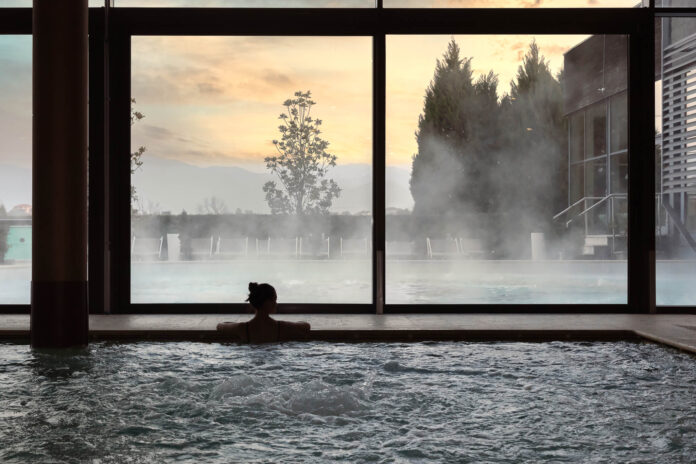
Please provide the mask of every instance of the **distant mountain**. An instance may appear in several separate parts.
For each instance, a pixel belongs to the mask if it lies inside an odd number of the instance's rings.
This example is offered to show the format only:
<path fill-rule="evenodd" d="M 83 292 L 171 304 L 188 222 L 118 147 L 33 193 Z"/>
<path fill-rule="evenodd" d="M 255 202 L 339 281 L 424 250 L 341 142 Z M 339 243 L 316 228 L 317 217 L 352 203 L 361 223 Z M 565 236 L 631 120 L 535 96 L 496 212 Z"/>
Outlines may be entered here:
<path fill-rule="evenodd" d="M 268 173 L 256 173 L 243 168 L 226 166 L 200 167 L 182 162 L 146 155 L 142 168 L 133 175 L 133 183 L 145 209 L 156 209 L 178 213 L 183 209 L 194 214 L 205 198 L 214 196 L 224 201 L 229 212 L 234 212 L 237 208 L 262 213 L 269 213 L 262 189 L 263 184 L 274 178 Z M 351 164 L 349 165 L 338 165 L 330 170 L 330 177 L 334 179 L 342 189 L 341 195 L 334 203 L 331 211 L 355 213 L 372 209 L 372 167 L 365 164 Z M 410 172 L 404 168 L 388 167 L 386 188 L 387 194 L 387 207 L 412 208 L 413 204 L 409 189 Z"/>
<path fill-rule="evenodd" d="M 4 205 L 6 211 L 10 211 L 14 206 L 21 204 L 32 204 L 32 169 L 0 164 L 0 204 Z"/>
<path fill-rule="evenodd" d="M 143 157 L 144 164 L 133 176 L 133 183 L 145 209 L 156 209 L 178 213 L 183 209 L 194 214 L 204 198 L 214 196 L 223 200 L 231 213 L 238 209 L 269 213 L 261 186 L 273 177 L 269 174 L 253 172 L 243 168 L 226 166 L 200 167 L 182 162 L 147 155 Z M 372 209 L 372 167 L 365 164 L 339 165 L 329 171 L 330 177 L 334 179 L 342 189 L 341 195 L 334 203 L 331 211 L 355 213 Z M 4 205 L 7 211 L 20 204 L 32 204 L 31 184 L 32 180 L 31 169 L 0 164 L 0 204 Z M 386 198 L 388 207 L 412 209 L 413 203 L 409 188 L 410 171 L 397 167 L 387 167 Z"/>

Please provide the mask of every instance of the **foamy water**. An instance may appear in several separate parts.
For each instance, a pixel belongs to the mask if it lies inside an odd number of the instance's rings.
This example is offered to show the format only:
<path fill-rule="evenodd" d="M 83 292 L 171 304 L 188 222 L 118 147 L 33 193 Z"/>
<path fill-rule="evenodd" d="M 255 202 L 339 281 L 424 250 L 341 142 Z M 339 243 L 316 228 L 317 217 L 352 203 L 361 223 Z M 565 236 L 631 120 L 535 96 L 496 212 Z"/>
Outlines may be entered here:
<path fill-rule="evenodd" d="M 0 345 L 4 362 L 0 367 L 0 463 L 139 463 L 180 462 L 211 463 L 246 462 L 472 462 L 508 463 L 531 462 L 692 462 L 696 452 L 696 357 L 652 344 L 614 343 L 504 343 L 340 344 L 316 343 L 262 346 L 180 343 L 142 343 L 126 345 L 99 343 L 85 351 L 68 354 L 31 352 L 25 345 Z"/>

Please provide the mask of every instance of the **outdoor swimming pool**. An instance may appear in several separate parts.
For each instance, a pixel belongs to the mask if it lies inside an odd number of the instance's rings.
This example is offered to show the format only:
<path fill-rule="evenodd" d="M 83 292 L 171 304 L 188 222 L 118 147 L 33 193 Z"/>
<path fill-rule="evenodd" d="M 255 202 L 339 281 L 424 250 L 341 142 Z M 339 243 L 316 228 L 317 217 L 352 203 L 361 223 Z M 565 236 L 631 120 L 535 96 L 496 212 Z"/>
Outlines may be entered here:
<path fill-rule="evenodd" d="M 388 260 L 386 264 L 386 302 L 393 304 L 415 304 L 464 303 L 485 304 L 495 303 L 522 304 L 626 303 L 626 261 L 486 261 Z M 280 303 L 371 303 L 371 266 L 368 260 L 343 261 L 339 260 L 304 260 L 264 261 L 240 261 L 134 262 L 131 267 L 131 297 L 133 303 L 207 303 L 242 302 L 246 296 L 248 281 L 271 282 L 277 287 Z M 657 261 L 657 305 L 693 305 L 696 299 L 696 261 Z M 0 265 L 0 304 L 30 304 L 31 266 L 27 264 Z"/>
<path fill-rule="evenodd" d="M 240 462 L 465 462 L 478 463 L 561 462 L 605 462 L 688 463 L 696 456 L 696 357 L 652 344 L 622 343 L 486 343 L 355 344 L 299 343 L 263 346 L 182 343 L 92 344 L 87 351 L 70 354 L 32 352 L 27 345 L 0 345 L 4 362 L 0 367 L 0 459 L 2 463 L 49 462 L 81 463 Z"/>

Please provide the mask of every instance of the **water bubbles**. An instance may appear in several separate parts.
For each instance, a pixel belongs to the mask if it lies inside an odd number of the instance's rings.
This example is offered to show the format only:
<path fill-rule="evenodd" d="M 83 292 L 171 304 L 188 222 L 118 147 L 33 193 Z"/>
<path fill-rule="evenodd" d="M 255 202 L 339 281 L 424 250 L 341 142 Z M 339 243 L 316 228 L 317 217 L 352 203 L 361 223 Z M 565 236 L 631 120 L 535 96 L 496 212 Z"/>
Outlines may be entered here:
<path fill-rule="evenodd" d="M 242 374 L 236 375 L 222 382 L 214 388 L 211 394 L 211 398 L 218 400 L 230 396 L 248 396 L 259 392 L 264 387 L 264 383 L 257 378 Z"/>
<path fill-rule="evenodd" d="M 3 383 L 0 410 L 0 462 L 98 462 L 105 464 L 132 462 L 308 462 L 342 461 L 506 462 L 557 460 L 584 462 L 611 455 L 618 463 L 661 457 L 667 462 L 687 462 L 696 452 L 696 399 L 692 393 L 696 380 L 696 367 L 691 356 L 649 344 L 615 343 L 437 343 L 421 344 L 355 344 L 299 343 L 259 347 L 186 343 L 168 344 L 93 344 L 87 363 L 58 359 L 29 362 L 32 352 L 10 352 L 13 372 Z"/>

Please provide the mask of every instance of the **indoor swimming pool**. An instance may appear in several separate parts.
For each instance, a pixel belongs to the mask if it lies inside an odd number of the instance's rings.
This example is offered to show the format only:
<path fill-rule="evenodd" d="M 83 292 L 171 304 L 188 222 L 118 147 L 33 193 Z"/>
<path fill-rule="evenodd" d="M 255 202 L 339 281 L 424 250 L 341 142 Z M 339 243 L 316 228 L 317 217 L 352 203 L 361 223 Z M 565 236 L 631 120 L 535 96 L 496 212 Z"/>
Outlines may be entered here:
<path fill-rule="evenodd" d="M 478 343 L 360 344 L 298 343 L 264 346 L 182 343 L 93 344 L 83 352 L 34 352 L 26 345 L 0 344 L 3 361 L 0 371 L 0 463 L 47 462 L 75 463 L 266 462 L 403 462 L 436 463 L 603 462 L 688 463 L 696 453 L 696 357 L 651 343 L 553 343 Z"/>

